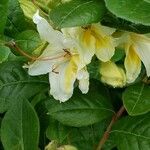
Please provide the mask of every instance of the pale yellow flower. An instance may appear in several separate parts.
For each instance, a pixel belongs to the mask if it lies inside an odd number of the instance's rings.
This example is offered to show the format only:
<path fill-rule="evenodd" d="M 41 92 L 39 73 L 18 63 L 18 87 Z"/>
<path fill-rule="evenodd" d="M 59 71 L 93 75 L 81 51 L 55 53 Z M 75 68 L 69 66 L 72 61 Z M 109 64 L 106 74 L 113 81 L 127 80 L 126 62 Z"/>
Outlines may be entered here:
<path fill-rule="evenodd" d="M 91 60 L 94 54 L 96 55 L 98 59 L 104 62 L 105 62 L 109 61 L 114 54 L 115 50 L 115 46 L 113 38 L 111 35 L 115 32 L 115 29 L 103 26 L 98 23 L 97 24 L 93 24 L 86 27 L 80 27 L 66 28 L 62 29 L 62 32 L 66 35 L 71 36 L 71 37 L 76 39 L 79 43 L 81 48 L 80 51 L 81 54 L 86 63 L 89 63 Z"/>
<path fill-rule="evenodd" d="M 39 33 L 41 38 L 49 43 L 47 47 L 35 62 L 30 65 L 29 64 L 29 69 L 28 71 L 30 75 L 38 75 L 45 74 L 49 73 L 50 90 L 50 94 L 57 100 L 61 102 L 65 102 L 67 100 L 72 96 L 74 87 L 74 82 L 77 80 L 75 79 L 79 80 L 79 87 L 82 92 L 83 93 L 87 93 L 89 88 L 89 75 L 86 68 L 86 65 L 80 56 L 78 52 L 79 47 L 77 43 L 72 39 L 64 36 L 60 31 L 54 30 L 50 24 L 43 18 L 41 16 L 40 17 L 38 12 L 34 15 L 33 20 L 36 25 L 37 25 L 37 29 Z"/>
<path fill-rule="evenodd" d="M 125 65 L 127 80 L 127 82 L 130 83 L 134 82 L 135 80 L 139 75 L 141 71 L 141 61 L 142 61 L 144 65 L 146 70 L 147 76 L 150 76 L 150 42 L 150 38 L 146 37 L 146 36 L 133 33 L 126 33 L 119 39 L 121 39 L 120 42 L 124 47 L 125 48 L 126 56 L 124 65 Z"/>
<path fill-rule="evenodd" d="M 106 62 L 101 62 L 100 69 L 101 81 L 105 83 L 114 87 L 121 87 L 125 86 L 126 82 L 126 76 L 124 70 L 120 67 L 119 67 L 113 62 L 110 61 Z"/>

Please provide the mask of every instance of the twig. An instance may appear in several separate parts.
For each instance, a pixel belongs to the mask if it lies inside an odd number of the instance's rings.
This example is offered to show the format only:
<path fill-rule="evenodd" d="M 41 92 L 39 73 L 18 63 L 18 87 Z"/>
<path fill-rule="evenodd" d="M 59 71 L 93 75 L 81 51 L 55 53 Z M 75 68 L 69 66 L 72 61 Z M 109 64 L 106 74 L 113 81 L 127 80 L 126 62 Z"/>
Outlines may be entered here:
<path fill-rule="evenodd" d="M 26 57 L 32 61 L 39 60 L 39 61 L 43 61 L 54 60 L 66 57 L 67 56 L 67 52 L 64 53 L 64 54 L 57 56 L 49 58 L 50 57 L 45 58 L 47 57 L 38 57 L 32 56 L 23 51 L 22 49 L 18 47 L 16 43 L 13 41 L 10 42 L 5 44 L 7 46 L 14 49 L 20 53 L 22 55 Z"/>
<path fill-rule="evenodd" d="M 96 150 L 101 150 L 103 146 L 109 137 L 110 133 L 111 130 L 113 125 L 121 116 L 125 110 L 124 106 L 122 106 L 117 113 L 113 116 L 111 121 L 105 132 L 103 136 L 99 142 L 98 146 Z"/>

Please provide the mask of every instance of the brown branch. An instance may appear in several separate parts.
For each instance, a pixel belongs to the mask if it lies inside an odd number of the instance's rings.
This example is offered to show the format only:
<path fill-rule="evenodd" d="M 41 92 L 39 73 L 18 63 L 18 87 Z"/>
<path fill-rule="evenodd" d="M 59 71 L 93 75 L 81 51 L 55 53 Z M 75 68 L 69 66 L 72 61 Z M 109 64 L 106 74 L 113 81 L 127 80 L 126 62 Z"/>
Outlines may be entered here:
<path fill-rule="evenodd" d="M 26 57 L 30 60 L 33 61 L 37 60 L 41 61 L 45 61 L 58 59 L 66 57 L 67 53 L 66 51 L 64 54 L 54 57 L 48 58 L 50 57 L 45 58 L 47 57 L 38 57 L 32 56 L 28 54 L 20 48 L 19 48 L 15 42 L 13 41 L 11 41 L 11 42 L 4 44 L 10 48 L 13 48 L 14 49 L 22 55 Z"/>
<path fill-rule="evenodd" d="M 124 106 L 122 106 L 117 113 L 113 116 L 111 121 L 105 132 L 103 136 L 99 142 L 98 146 L 96 150 L 101 150 L 103 146 L 109 137 L 111 129 L 112 129 L 112 127 L 114 124 L 121 116 L 125 110 Z"/>
<path fill-rule="evenodd" d="M 14 49 L 22 55 L 33 61 L 33 60 L 37 60 L 37 57 L 31 56 L 19 48 L 14 41 L 11 41 L 11 42 L 4 44 L 10 48 L 13 48 Z"/>

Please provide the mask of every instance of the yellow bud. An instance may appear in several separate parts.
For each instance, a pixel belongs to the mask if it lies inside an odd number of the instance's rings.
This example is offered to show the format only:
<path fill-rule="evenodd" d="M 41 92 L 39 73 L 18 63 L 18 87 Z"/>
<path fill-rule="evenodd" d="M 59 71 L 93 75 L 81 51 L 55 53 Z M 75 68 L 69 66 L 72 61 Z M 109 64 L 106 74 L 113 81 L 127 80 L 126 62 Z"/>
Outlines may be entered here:
<path fill-rule="evenodd" d="M 56 150 L 79 150 L 75 147 L 70 145 L 65 145 L 60 147 Z"/>
<path fill-rule="evenodd" d="M 57 141 L 51 141 L 45 148 L 45 150 L 57 150 Z"/>
<path fill-rule="evenodd" d="M 124 70 L 120 67 L 119 67 L 113 62 L 109 61 L 107 62 L 102 62 L 100 66 L 100 70 L 99 71 L 101 75 L 101 80 L 102 82 L 112 86 L 115 87 L 123 87 L 126 83 L 126 76 Z"/>

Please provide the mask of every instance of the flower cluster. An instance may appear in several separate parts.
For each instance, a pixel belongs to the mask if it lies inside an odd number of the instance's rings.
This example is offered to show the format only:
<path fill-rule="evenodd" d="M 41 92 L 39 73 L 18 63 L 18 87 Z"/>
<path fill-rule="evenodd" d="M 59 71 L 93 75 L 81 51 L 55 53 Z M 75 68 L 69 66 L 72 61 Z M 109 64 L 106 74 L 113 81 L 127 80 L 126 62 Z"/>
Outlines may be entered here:
<path fill-rule="evenodd" d="M 150 76 L 150 59 L 148 58 L 150 55 L 150 39 L 143 35 L 139 35 L 135 33 L 131 33 L 125 32 L 120 35 L 115 37 L 116 31 L 115 29 L 103 26 L 99 23 L 93 24 L 88 26 L 82 27 L 63 28 L 61 31 L 53 29 L 53 27 L 43 18 L 40 16 L 38 11 L 33 17 L 33 22 L 37 25 L 37 29 L 40 35 L 41 39 L 48 42 L 48 46 L 46 48 L 42 53 L 37 60 L 30 64 L 28 68 L 29 75 L 38 75 L 45 74 L 49 73 L 50 93 L 57 101 L 64 102 L 68 100 L 73 94 L 74 84 L 77 79 L 79 88 L 83 94 L 87 93 L 89 89 L 89 74 L 86 67 L 91 61 L 93 56 L 96 55 L 97 59 L 99 59 L 101 64 L 99 71 L 101 75 L 101 81 L 110 85 L 114 87 L 121 87 L 129 83 L 133 83 L 140 73 L 141 69 L 141 60 L 145 66 L 146 70 L 148 76 Z M 115 52 L 115 47 L 122 47 L 125 51 L 126 56 L 124 62 L 124 68 L 117 66 L 111 59 Z"/>

